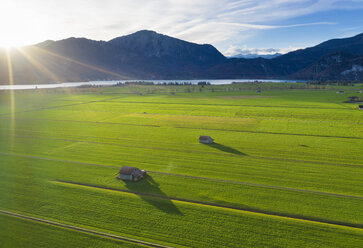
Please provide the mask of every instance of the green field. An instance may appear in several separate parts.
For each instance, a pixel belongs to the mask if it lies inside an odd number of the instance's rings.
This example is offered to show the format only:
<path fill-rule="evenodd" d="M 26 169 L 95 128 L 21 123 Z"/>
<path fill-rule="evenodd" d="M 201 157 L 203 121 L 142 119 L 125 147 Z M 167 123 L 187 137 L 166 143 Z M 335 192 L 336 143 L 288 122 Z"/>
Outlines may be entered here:
<path fill-rule="evenodd" d="M 346 103 L 348 96 L 362 96 L 358 92 L 363 86 L 311 86 L 303 84 L 267 84 L 242 84 L 219 86 L 129 86 L 94 89 L 35 90 L 0 93 L 0 231 L 0 244 L 11 247 L 133 247 L 139 244 L 102 237 L 48 224 L 41 223 L 6 215 L 1 210 L 39 218 L 119 236 L 171 247 L 363 247 L 363 111 L 359 111 L 355 103 Z M 117 172 L 122 165 L 134 166 L 148 171 L 148 176 L 139 182 L 126 182 L 115 179 Z M 198 135 L 211 135 L 216 143 L 212 145 L 198 144 Z M 344 94 L 336 94 L 337 89 L 345 90 Z M 262 93 L 256 93 L 257 88 L 262 89 Z"/>

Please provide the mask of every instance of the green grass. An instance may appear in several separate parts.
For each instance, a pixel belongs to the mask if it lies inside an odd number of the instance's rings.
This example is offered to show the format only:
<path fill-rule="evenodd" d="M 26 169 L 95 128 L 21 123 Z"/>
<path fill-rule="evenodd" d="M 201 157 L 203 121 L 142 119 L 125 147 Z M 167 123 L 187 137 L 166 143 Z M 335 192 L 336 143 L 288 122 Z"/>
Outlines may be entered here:
<path fill-rule="evenodd" d="M 77 93 L 67 94 L 34 92 L 14 94 L 15 112 L 11 114 L 10 96 L 1 94 L 0 121 L 0 209 L 19 212 L 61 222 L 173 246 L 219 247 L 359 247 L 363 242 L 363 152 L 363 113 L 355 108 L 355 104 L 344 103 L 348 96 L 355 93 L 358 87 L 343 87 L 346 93 L 336 95 L 334 86 L 329 90 L 289 89 L 292 84 L 262 84 L 262 94 L 256 95 L 253 84 L 241 86 L 207 86 L 201 93 L 195 85 L 190 93 L 186 93 L 187 86 L 136 86 L 105 88 L 103 93 Z M 148 178 L 137 183 L 125 183 L 114 178 L 121 165 L 134 166 L 151 171 Z M 198 135 L 211 135 L 217 143 L 211 146 L 198 144 Z M 137 195 L 117 191 L 117 189 L 152 195 Z M 143 92 L 143 96 L 132 94 L 133 92 Z M 110 189 L 100 189 L 91 186 L 105 187 Z M 251 87 L 245 91 L 239 87 Z M 223 207 L 211 207 L 212 203 Z M 77 183 L 90 185 L 80 187 Z M 177 200 L 164 199 L 170 197 Z"/>
<path fill-rule="evenodd" d="M 131 237 L 162 242 L 168 242 L 172 241 L 173 245 L 182 245 L 198 247 L 208 247 L 212 244 L 217 247 L 242 247 L 274 245 L 283 247 L 288 246 L 294 247 L 301 243 L 309 247 L 316 247 L 336 245 L 342 244 L 353 247 L 363 241 L 362 232 L 356 229 L 321 224 L 297 220 L 212 207 L 167 200 L 162 200 L 151 197 L 142 197 L 106 190 L 101 190 L 88 187 L 75 186 L 41 180 L 36 169 L 28 172 L 28 176 L 10 176 L 6 179 L 7 183 L 2 183 L 3 197 L 0 201 L 1 205 L 16 211 L 43 217 L 52 220 L 61 220 L 65 223 L 77 223 L 77 225 L 117 234 L 127 235 Z M 9 197 L 13 200 L 5 202 Z M 17 195 L 11 195 L 15 190 Z M 52 163 L 53 167 L 58 165 Z M 23 163 L 28 164 L 25 160 Z"/>
<path fill-rule="evenodd" d="M 75 231 L 73 231 L 49 225 L 16 218 L 0 214 L 0 224 L 1 230 L 0 235 L 1 247 L 26 247 L 30 248 L 49 247 L 61 248 L 66 247 L 77 247 L 84 248 L 91 247 L 98 248 L 133 247 L 142 247 L 135 244 L 130 244 L 125 242 L 109 240 L 109 239 L 85 234 Z"/>

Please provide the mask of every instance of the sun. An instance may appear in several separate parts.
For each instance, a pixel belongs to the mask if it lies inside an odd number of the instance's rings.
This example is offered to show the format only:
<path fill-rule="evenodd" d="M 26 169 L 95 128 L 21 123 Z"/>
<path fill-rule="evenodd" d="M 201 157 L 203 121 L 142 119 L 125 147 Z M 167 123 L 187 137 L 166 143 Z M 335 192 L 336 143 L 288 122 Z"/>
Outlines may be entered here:
<path fill-rule="evenodd" d="M 16 45 L 17 42 L 6 42 L 0 41 L 0 47 L 6 49 L 4 50 L 9 50 L 7 51 L 14 49 L 14 48 L 18 48 L 23 46 L 22 44 Z"/>
<path fill-rule="evenodd" d="M 3 37 L 0 37 L 0 47 L 5 49 L 8 50 L 9 50 L 22 47 L 29 45 L 35 44 L 36 43 L 29 41 L 31 40 L 27 40 L 22 37 L 10 37 L 7 39 Z"/>
<path fill-rule="evenodd" d="M 20 30 L 16 28 L 12 29 L 10 27 L 6 27 L 8 28 L 2 29 L 3 34 L 0 38 L 0 47 L 8 49 L 14 48 L 18 48 L 24 46 L 34 44 L 37 42 L 33 40 L 33 37 L 29 37 L 26 32 L 17 32 Z"/>
<path fill-rule="evenodd" d="M 16 3 L 16 1 L 5 1 L 1 2 L 0 25 L 1 34 L 0 39 L 0 47 L 6 48 L 19 47 L 34 44 L 39 42 L 40 36 L 43 36 L 44 25 L 48 25 L 46 21 L 38 19 L 37 15 L 28 8 L 19 8 Z"/>

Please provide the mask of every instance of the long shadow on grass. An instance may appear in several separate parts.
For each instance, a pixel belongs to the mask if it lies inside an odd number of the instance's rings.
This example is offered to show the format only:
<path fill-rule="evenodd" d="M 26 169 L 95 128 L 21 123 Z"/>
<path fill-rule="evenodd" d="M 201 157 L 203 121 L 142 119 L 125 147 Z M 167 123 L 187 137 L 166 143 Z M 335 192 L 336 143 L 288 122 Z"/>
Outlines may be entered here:
<path fill-rule="evenodd" d="M 159 187 L 158 183 L 154 181 L 150 175 L 146 175 L 143 179 L 137 182 L 124 180 L 125 184 L 128 189 L 133 192 L 141 192 L 144 194 L 138 194 L 139 197 L 146 202 L 152 205 L 158 209 L 166 213 L 178 215 L 184 215 L 169 198 Z"/>
<path fill-rule="evenodd" d="M 226 146 L 218 143 L 214 143 L 212 144 L 203 144 L 208 146 L 219 150 L 225 152 L 237 155 L 241 155 L 246 156 L 248 155 L 235 149 L 231 147 Z"/>

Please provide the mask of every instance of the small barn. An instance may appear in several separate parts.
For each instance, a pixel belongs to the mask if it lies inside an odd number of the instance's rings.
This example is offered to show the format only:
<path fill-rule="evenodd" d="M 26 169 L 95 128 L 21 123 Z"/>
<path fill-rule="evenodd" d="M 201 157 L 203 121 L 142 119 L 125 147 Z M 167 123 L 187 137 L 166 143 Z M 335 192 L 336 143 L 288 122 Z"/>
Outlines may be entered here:
<path fill-rule="evenodd" d="M 363 110 L 363 105 L 358 105 L 358 109 L 361 110 Z"/>
<path fill-rule="evenodd" d="M 351 102 L 355 102 L 359 101 L 359 97 L 355 96 L 350 96 L 348 98 L 350 103 Z"/>
<path fill-rule="evenodd" d="M 199 143 L 211 144 L 215 142 L 214 141 L 210 136 L 200 136 L 199 139 Z"/>
<path fill-rule="evenodd" d="M 118 179 L 126 180 L 137 181 L 141 179 L 146 175 L 146 171 L 142 170 L 139 169 L 135 167 L 124 166 L 120 169 Z"/>

